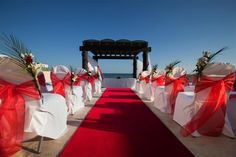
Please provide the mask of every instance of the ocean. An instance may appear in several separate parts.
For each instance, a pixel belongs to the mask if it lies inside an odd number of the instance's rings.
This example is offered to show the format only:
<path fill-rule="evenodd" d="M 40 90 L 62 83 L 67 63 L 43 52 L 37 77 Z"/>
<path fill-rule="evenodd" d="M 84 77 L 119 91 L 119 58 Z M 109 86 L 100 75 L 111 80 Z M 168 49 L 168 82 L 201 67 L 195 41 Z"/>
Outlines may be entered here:
<path fill-rule="evenodd" d="M 131 73 L 103 73 L 105 78 L 133 78 L 133 74 Z"/>

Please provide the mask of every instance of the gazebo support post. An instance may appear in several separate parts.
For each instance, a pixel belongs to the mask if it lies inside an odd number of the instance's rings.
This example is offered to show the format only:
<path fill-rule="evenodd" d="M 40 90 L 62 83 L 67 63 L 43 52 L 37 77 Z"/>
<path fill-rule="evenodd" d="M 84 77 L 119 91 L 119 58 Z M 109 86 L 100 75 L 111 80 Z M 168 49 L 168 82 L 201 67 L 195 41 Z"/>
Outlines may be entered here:
<path fill-rule="evenodd" d="M 83 51 L 82 54 L 82 68 L 85 68 L 83 69 L 88 70 L 88 51 Z"/>
<path fill-rule="evenodd" d="M 143 71 L 146 71 L 148 68 L 148 63 L 149 65 L 148 60 L 148 51 L 146 50 L 144 51 L 143 52 Z"/>

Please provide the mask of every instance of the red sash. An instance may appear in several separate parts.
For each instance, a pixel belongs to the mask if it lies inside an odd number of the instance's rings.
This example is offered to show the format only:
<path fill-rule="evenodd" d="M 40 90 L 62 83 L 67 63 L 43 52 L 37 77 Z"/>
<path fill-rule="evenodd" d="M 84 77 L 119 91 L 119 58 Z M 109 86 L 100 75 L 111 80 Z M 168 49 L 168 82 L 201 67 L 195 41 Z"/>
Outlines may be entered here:
<path fill-rule="evenodd" d="M 37 90 L 33 81 L 28 81 L 19 85 L 15 85 L 1 79 L 0 80 L 0 98 L 2 102 L 1 101 L 0 110 L 0 156 L 3 157 L 9 156 L 15 153 L 20 150 L 21 144 L 23 137 L 24 130 L 25 110 L 25 101 L 23 97 L 23 95 L 30 97 L 34 99 L 40 99 L 40 96 Z"/>
<path fill-rule="evenodd" d="M 145 77 L 141 75 L 139 79 L 140 81 L 144 81 L 143 80 L 147 83 L 151 82 L 150 81 L 150 75 L 145 76 Z"/>
<path fill-rule="evenodd" d="M 184 91 L 184 87 L 188 84 L 188 80 L 186 76 L 187 75 L 184 75 L 176 79 L 172 78 L 173 77 L 166 76 L 165 81 L 165 86 L 172 84 L 173 84 L 173 88 L 170 94 L 169 103 L 167 104 L 169 104 L 171 109 L 171 113 L 175 112 L 174 111 L 175 106 L 175 102 L 177 97 L 178 92 L 182 92 Z"/>
<path fill-rule="evenodd" d="M 163 74 L 162 76 L 156 77 L 152 77 L 151 81 L 154 82 L 156 82 L 157 86 L 161 86 L 165 85 L 165 77 Z"/>
<path fill-rule="evenodd" d="M 61 80 L 56 76 L 57 75 L 51 72 L 51 79 L 53 87 L 53 92 L 61 95 L 64 97 L 65 97 L 65 89 L 64 85 L 69 85 L 70 87 L 71 83 L 71 74 L 69 73 L 67 73 L 65 77 Z"/>
<path fill-rule="evenodd" d="M 197 130 L 200 134 L 210 136 L 219 136 L 221 133 L 224 126 L 225 121 L 225 116 L 227 100 L 227 96 L 226 92 L 228 92 L 233 89 L 232 88 L 235 78 L 235 77 L 234 73 L 232 73 L 219 80 L 215 80 L 211 78 L 206 76 L 202 76 L 200 80 L 198 82 L 196 86 L 195 91 L 196 94 L 201 91 L 207 88 L 211 87 L 211 91 L 210 91 L 201 107 L 196 114 L 192 117 L 191 121 L 188 122 L 181 131 L 184 136 L 187 136 Z"/>
<path fill-rule="evenodd" d="M 89 73 L 85 73 L 81 75 L 78 75 L 78 82 L 81 82 L 82 80 L 89 81 L 87 82 L 91 83 L 93 89 L 95 86 L 95 80 L 99 78 L 99 75 L 98 74 L 92 75 L 87 74 Z"/>

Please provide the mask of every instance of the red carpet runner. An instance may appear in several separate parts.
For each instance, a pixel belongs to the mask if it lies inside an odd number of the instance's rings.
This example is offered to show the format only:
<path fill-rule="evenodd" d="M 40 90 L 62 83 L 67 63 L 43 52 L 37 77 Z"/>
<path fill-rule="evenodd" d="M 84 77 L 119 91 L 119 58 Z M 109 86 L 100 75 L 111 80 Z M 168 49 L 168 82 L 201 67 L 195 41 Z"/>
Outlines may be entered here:
<path fill-rule="evenodd" d="M 111 88 L 106 90 L 89 113 L 86 118 L 69 141 L 60 155 L 62 157 L 175 157 L 173 156 L 189 157 L 193 156 L 189 150 L 182 144 L 178 140 L 164 125 L 145 105 L 131 89 L 121 88 Z"/>

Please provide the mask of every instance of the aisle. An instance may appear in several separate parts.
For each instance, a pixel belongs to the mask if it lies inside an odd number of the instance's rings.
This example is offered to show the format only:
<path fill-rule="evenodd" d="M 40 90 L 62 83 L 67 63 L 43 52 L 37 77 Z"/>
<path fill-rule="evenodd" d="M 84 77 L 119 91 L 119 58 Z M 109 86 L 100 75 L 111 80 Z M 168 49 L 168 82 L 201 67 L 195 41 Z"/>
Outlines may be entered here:
<path fill-rule="evenodd" d="M 110 88 L 105 91 L 78 129 L 69 141 L 60 155 L 63 157 L 71 156 L 88 157 L 144 157 L 177 156 L 185 157 L 189 156 L 193 156 L 178 140 L 146 106 L 132 90 L 123 88 Z"/>

